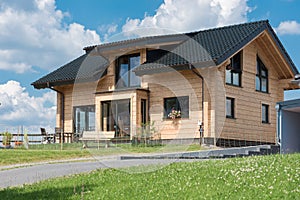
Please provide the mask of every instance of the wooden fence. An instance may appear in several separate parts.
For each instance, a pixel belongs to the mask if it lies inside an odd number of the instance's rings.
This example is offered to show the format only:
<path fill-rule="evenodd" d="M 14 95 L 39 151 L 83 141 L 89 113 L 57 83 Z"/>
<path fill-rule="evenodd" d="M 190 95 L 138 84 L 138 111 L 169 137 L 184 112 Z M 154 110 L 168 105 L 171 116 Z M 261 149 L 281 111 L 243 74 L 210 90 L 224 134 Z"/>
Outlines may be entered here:
<path fill-rule="evenodd" d="M 73 140 L 73 133 L 64 133 L 63 135 L 57 134 L 58 135 L 52 134 L 47 134 L 50 136 L 55 138 L 54 142 L 61 143 L 61 141 L 63 141 L 65 143 L 71 143 Z M 27 136 L 29 144 L 42 144 L 43 140 L 43 139 L 45 136 L 46 135 L 38 134 L 27 134 Z M 13 137 L 11 140 L 11 144 L 20 145 L 22 145 L 24 141 L 24 134 L 13 134 L 12 133 Z M 2 144 L 3 137 L 3 133 L 0 133 L 0 143 Z M 63 139 L 64 140 L 61 140 L 61 135 Z"/>

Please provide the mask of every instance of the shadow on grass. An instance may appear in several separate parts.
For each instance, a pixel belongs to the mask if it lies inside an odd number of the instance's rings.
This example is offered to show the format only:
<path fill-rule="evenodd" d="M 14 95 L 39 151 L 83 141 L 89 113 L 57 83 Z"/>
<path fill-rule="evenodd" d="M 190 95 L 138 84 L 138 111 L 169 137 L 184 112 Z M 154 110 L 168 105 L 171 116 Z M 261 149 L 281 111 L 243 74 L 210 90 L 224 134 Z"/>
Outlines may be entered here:
<path fill-rule="evenodd" d="M 60 199 L 84 199 L 85 193 L 88 193 L 93 191 L 93 189 L 97 186 L 90 184 L 85 184 L 81 185 L 77 183 L 75 184 L 74 182 L 74 186 L 62 187 L 57 186 L 53 185 L 46 188 L 40 188 L 40 186 L 36 185 L 26 185 L 26 187 L 7 188 L 0 190 L 0 195 L 1 199 L 26 200 L 41 199 L 51 199 L 55 200 Z"/>

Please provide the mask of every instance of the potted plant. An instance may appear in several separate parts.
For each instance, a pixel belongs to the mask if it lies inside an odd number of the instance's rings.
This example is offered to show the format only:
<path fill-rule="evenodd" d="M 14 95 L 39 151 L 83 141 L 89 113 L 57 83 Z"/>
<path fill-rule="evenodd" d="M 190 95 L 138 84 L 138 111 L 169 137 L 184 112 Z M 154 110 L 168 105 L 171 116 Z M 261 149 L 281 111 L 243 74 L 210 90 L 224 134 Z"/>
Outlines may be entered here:
<path fill-rule="evenodd" d="M 5 148 L 9 148 L 12 146 L 10 144 L 13 137 L 13 135 L 9 132 L 7 131 L 2 134 L 3 135 L 2 139 L 2 143 L 4 147 Z"/>
<path fill-rule="evenodd" d="M 181 116 L 181 111 L 179 110 L 172 109 L 170 113 L 169 112 L 168 117 L 174 120 L 174 119 L 182 117 Z"/>

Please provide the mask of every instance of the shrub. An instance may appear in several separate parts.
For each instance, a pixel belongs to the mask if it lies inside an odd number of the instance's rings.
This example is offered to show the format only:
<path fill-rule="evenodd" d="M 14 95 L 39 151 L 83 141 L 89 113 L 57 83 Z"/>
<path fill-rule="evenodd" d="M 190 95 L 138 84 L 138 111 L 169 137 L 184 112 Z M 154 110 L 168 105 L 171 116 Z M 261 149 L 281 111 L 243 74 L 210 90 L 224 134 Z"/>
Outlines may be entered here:
<path fill-rule="evenodd" d="M 9 146 L 11 142 L 13 135 L 9 132 L 7 131 L 2 134 L 3 135 L 2 140 L 3 145 L 5 146 Z"/>

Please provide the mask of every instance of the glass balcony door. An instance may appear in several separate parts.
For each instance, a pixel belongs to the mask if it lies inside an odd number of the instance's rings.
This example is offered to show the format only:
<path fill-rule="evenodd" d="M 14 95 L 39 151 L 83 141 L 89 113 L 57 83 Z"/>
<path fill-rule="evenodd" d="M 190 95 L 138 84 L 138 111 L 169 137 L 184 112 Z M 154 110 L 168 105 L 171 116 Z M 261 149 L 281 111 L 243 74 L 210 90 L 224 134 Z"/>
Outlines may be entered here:
<path fill-rule="evenodd" d="M 138 54 L 134 54 L 132 55 L 126 55 L 119 58 L 118 58 L 117 62 L 116 71 L 116 87 L 120 89 L 121 88 L 135 87 L 139 87 L 141 82 L 140 77 L 136 76 L 133 70 L 138 66 L 140 65 L 140 55 Z"/>

